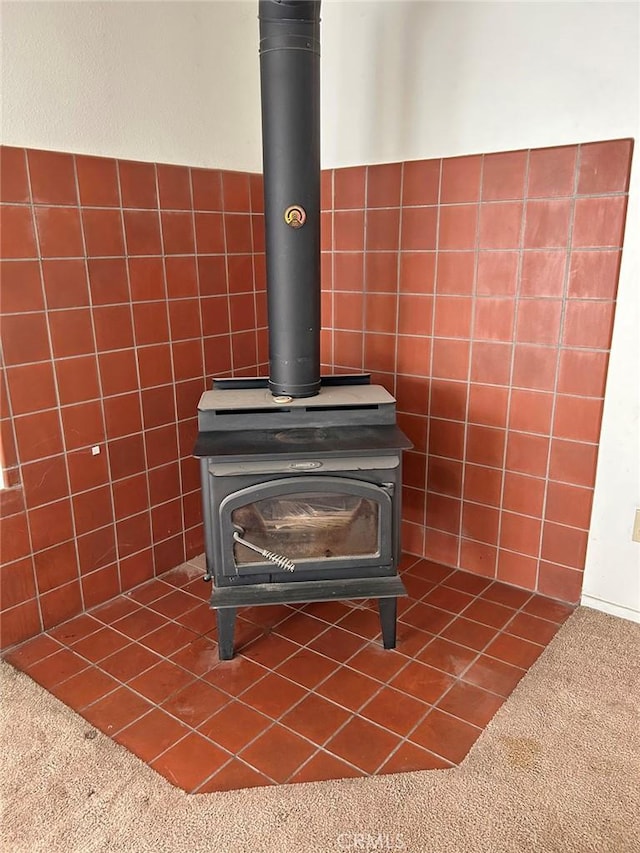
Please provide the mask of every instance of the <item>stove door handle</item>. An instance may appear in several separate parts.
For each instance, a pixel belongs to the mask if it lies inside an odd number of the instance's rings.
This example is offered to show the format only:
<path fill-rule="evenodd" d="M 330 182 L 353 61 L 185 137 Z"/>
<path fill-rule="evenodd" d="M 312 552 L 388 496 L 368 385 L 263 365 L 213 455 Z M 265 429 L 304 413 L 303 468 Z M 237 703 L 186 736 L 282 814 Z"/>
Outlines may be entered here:
<path fill-rule="evenodd" d="M 236 530 L 233 534 L 234 540 L 262 556 L 282 569 L 291 572 L 295 570 L 296 566 L 292 561 L 285 557 L 259 547 L 243 538 L 240 532 Z"/>

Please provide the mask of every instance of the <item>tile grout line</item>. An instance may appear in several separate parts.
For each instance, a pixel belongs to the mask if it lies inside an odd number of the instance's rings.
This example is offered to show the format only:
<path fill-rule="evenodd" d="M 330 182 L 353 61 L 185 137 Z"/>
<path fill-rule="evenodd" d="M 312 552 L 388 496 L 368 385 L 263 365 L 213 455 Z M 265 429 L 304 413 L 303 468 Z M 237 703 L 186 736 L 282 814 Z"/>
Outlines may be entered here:
<path fill-rule="evenodd" d="M 179 480 L 181 492 L 179 496 L 182 518 L 182 472 L 180 464 L 180 445 L 178 409 L 179 404 L 174 352 L 174 333 L 171 312 L 171 301 L 167 271 L 167 260 L 174 256 L 167 253 L 165 243 L 165 235 L 163 215 L 170 211 L 163 209 L 160 188 L 160 176 L 157 164 L 153 164 L 154 170 L 160 245 L 160 255 L 162 262 L 165 311 L 168 337 L 167 343 L 171 367 L 172 385 L 172 395 L 175 415 L 173 425 L 173 434 L 175 438 Z M 149 498 L 149 513 L 148 517 L 150 537 L 150 547 L 152 556 L 153 576 L 158 577 L 158 557 L 157 552 L 158 544 L 154 539 L 153 531 L 154 521 L 151 503 L 151 485 L 149 475 L 148 437 L 154 427 L 147 427 L 142 396 L 142 388 L 140 382 L 140 399 L 142 423 L 143 446 L 145 461 L 145 473 Z M 193 248 L 194 264 L 196 251 L 195 218 L 190 173 L 188 173 L 189 183 L 189 196 L 191 211 L 174 211 L 184 214 L 190 212 L 191 234 Z M 182 523 L 182 551 L 185 558 L 185 531 Z M 202 338 L 202 316 L 200 311 L 198 319 L 201 340 Z M 155 427 L 159 430 L 172 426 L 171 421 Z M 170 535 L 167 539 L 174 538 Z"/>
<path fill-rule="evenodd" d="M 135 369 L 138 388 L 137 394 L 140 417 L 140 432 L 145 463 L 144 475 L 148 505 L 148 517 L 149 529 L 151 534 L 151 505 L 149 475 L 149 468 L 148 464 L 141 376 L 138 354 L 138 335 L 136 330 L 133 295 L 131 285 L 129 243 L 127 236 L 119 161 L 116 161 L 116 177 L 118 196 L 120 204 L 119 211 L 123 242 L 123 250 L 126 272 L 126 280 L 129 297 L 129 312 L 132 334 L 132 349 L 135 359 Z M 126 581 L 123 577 L 122 566 L 123 561 L 118 540 L 117 522 L 124 520 L 118 518 L 115 505 L 114 482 L 112 475 L 111 460 L 108 451 L 108 444 L 110 440 L 107 430 L 105 412 L 105 450 L 113 517 L 113 528 L 118 579 L 120 591 L 124 592 L 126 588 Z M 159 207 L 157 179 L 157 170 L 154 164 L 153 168 L 156 199 Z M 108 398 L 103 394 L 102 375 L 99 369 L 98 374 L 102 401 Z M 163 282 L 165 298 L 167 302 L 166 280 L 163 261 Z M 160 223 L 158 219 L 158 226 L 162 238 Z M 152 559 L 153 561 L 153 543 L 151 543 Z M 147 211 L 153 213 L 153 207 Z M 137 515 L 143 513 L 135 513 L 131 516 Z M 135 556 L 131 554 L 126 557 Z"/>
<path fill-rule="evenodd" d="M 460 517 L 457 536 L 457 551 L 456 566 L 462 569 L 462 554 L 465 537 L 464 532 L 465 501 L 464 494 L 466 478 L 469 431 L 469 417 L 472 376 L 472 368 L 473 346 L 475 330 L 477 305 L 473 303 L 473 309 L 471 313 L 467 359 L 465 414 L 463 425 L 463 444 L 461 454 L 460 511 Z M 477 287 L 481 231 L 485 154 L 480 156 L 478 200 L 473 202 L 476 209 L 476 217 L 473 253 L 474 259 L 471 299 L 475 299 L 477 295 Z M 496 569 L 494 561 L 493 573 L 492 577 L 495 578 Z"/>
<path fill-rule="evenodd" d="M 68 501 L 71 520 L 72 537 L 73 547 L 75 553 L 77 570 L 77 580 L 81 609 L 85 611 L 85 598 L 82 580 L 83 576 L 78 542 L 77 525 L 69 463 L 69 455 L 80 448 L 69 448 L 64 421 L 56 363 L 53 340 L 48 313 L 48 303 L 45 282 L 40 234 L 37 225 L 34 206 L 33 211 L 34 229 L 38 259 L 41 271 L 47 330 L 49 340 L 57 406 L 58 418 L 60 425 L 64 462 L 68 488 Z M 77 210 L 82 252 L 82 263 L 87 294 L 93 352 L 86 355 L 93 356 L 97 377 L 99 391 L 102 391 L 98 359 L 97 337 L 92 294 L 90 284 L 86 240 L 77 169 L 76 158 L 73 154 L 71 160 L 76 203 L 67 209 Z M 103 402 L 100 400 L 99 406 L 106 451 L 106 422 Z M 27 155 L 27 171 L 31 198 L 33 194 L 31 183 L 31 172 Z"/>
<path fill-rule="evenodd" d="M 196 216 L 196 208 L 193 177 L 193 167 L 189 167 L 188 172 L 189 191 L 191 202 L 192 227 L 194 244 L 194 261 L 200 331 L 200 348 L 202 388 L 207 391 L 207 378 L 206 373 L 203 299 L 200 272 L 200 255 L 197 237 Z M 176 430 L 181 512 L 182 518 L 182 527 L 183 549 L 185 560 L 187 559 L 187 523 L 184 498 L 185 494 L 185 486 L 180 447 L 180 435 L 177 393 L 174 389 L 174 400 L 176 420 Z M 222 179 L 220 174 L 216 172 L 220 196 L 222 192 Z M 175 365 L 172 346 L 172 365 L 175 387 Z"/>
<path fill-rule="evenodd" d="M 536 575 L 535 586 L 537 592 L 540 587 L 540 571 L 543 558 L 546 515 L 554 437 L 558 438 L 555 429 L 555 418 L 559 393 L 558 389 L 560 372 L 561 354 L 561 347 L 557 346 L 552 394 L 549 435 L 549 440 L 545 470 L 543 499 L 540 513 L 541 524 L 536 569 Z M 563 344 L 570 279 L 571 257 L 573 246 L 573 234 L 575 222 L 576 204 L 581 165 L 582 145 L 577 145 L 573 179 L 573 194 L 569 197 L 570 205 L 565 266 L 563 284 L 560 323 L 558 332 L 559 344 Z M 599 437 L 595 445 L 596 449 L 596 457 L 599 446 Z M 593 487 L 595 491 L 595 468 L 594 466 L 593 481 Z"/>
<path fill-rule="evenodd" d="M 429 558 L 428 547 L 429 490 L 428 485 L 429 481 L 430 459 L 431 421 L 433 374 L 436 312 L 436 299 L 439 292 L 438 283 L 440 264 L 439 253 L 440 231 L 440 203 L 442 190 L 444 165 L 442 157 L 438 161 L 438 175 L 436 217 L 436 227 L 434 239 L 434 267 L 432 289 L 433 296 L 430 335 L 430 350 L 428 356 L 429 362 L 427 368 L 428 373 L 427 404 L 427 418 L 425 444 L 425 500 L 423 514 L 423 541 L 422 554 L 424 558 Z"/>
<path fill-rule="evenodd" d="M 39 627 L 41 632 L 46 630 L 37 573 L 33 540 L 26 497 L 22 482 L 22 466 L 20 449 L 17 438 L 11 390 L 6 370 L 4 347 L 0 340 L 0 349 L 5 376 L 2 380 L 5 387 L 10 425 L 10 429 L 15 455 L 16 486 L 21 488 L 23 508 L 15 514 L 24 514 L 31 559 L 31 573 Z M 43 266 L 39 245 L 39 237 L 33 202 L 33 193 L 31 185 L 31 177 L 26 149 L 22 149 L 28 196 L 27 208 L 29 212 L 37 258 L 40 289 L 45 317 L 47 305 Z M 57 425 L 63 442 L 63 428 L 59 400 L 58 386 L 55 371 L 51 331 L 47 322 L 47 336 L 50 358 L 51 369 L 54 379 L 55 395 L 58 402 L 57 413 Z M 7 472 L 3 449 L 0 447 L 0 463 L 3 467 L 3 477 Z M 67 479 L 69 476 L 66 460 L 65 460 Z M 20 601 L 15 607 L 20 607 L 25 603 Z"/>
<path fill-rule="evenodd" d="M 531 152 L 529 148 L 526 154 L 520 227 L 519 231 L 516 278 L 516 289 L 513 297 L 514 307 L 514 315 L 512 323 L 512 343 L 509 370 L 509 380 L 507 388 L 507 402 L 505 418 L 505 429 L 499 502 L 498 507 L 498 522 L 496 536 L 496 548 L 495 577 L 498 578 L 500 573 L 500 560 L 502 529 L 504 513 L 504 496 L 506 487 L 508 450 L 510 433 L 514 431 L 509 428 L 513 394 L 516 350 L 518 342 L 518 324 L 521 282 L 527 215 L 527 203 L 529 186 L 530 164 Z"/>

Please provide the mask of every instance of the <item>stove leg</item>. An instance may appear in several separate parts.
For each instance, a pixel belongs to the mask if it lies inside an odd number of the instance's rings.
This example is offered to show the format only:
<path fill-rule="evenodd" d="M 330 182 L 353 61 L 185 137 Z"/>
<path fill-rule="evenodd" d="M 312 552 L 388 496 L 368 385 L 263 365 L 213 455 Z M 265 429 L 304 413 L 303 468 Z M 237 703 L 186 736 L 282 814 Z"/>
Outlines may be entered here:
<path fill-rule="evenodd" d="M 219 660 L 231 660 L 234 655 L 234 632 L 237 609 L 230 607 L 216 609 L 216 615 L 218 634 Z"/>
<path fill-rule="evenodd" d="M 396 630 L 397 608 L 397 598 L 391 597 L 389 598 L 382 598 L 378 599 L 378 604 L 384 649 L 392 649 L 396 647 Z"/>

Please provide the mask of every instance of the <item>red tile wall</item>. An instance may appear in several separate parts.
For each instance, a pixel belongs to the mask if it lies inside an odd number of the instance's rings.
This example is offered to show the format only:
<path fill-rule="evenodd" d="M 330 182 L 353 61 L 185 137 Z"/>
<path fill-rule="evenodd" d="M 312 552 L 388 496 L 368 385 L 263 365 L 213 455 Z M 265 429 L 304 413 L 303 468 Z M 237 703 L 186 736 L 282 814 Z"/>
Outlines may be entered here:
<path fill-rule="evenodd" d="M 1 491 L 1 647 L 23 640 L 178 564 L 203 550 L 198 467 L 190 455 L 196 434 L 196 402 L 213 375 L 252 374 L 267 360 L 261 176 L 5 147 L 0 149 L 2 370 L 0 412 L 4 463 L 9 489 Z"/>
<path fill-rule="evenodd" d="M 400 423 L 416 445 L 405 461 L 403 544 L 406 551 L 569 601 L 577 601 L 581 586 L 625 214 L 632 142 L 620 140 L 586 145 L 344 169 L 323 173 L 323 362 L 327 371 L 369 371 L 397 397 Z M 265 374 L 268 361 L 261 178 L 253 175 L 4 147 L 0 149 L 2 367 L 0 413 L 4 469 L 9 488 L 0 492 L 2 522 L 0 595 L 2 647 L 25 639 L 202 551 L 198 468 L 191 458 L 197 399 L 212 375 Z"/>
<path fill-rule="evenodd" d="M 618 140 L 575 146 L 340 169 L 323 173 L 323 362 L 327 371 L 368 371 L 397 398 L 400 424 L 415 445 L 406 458 L 402 547 L 408 552 L 571 602 L 577 601 L 581 590 L 626 208 L 632 140 Z"/>

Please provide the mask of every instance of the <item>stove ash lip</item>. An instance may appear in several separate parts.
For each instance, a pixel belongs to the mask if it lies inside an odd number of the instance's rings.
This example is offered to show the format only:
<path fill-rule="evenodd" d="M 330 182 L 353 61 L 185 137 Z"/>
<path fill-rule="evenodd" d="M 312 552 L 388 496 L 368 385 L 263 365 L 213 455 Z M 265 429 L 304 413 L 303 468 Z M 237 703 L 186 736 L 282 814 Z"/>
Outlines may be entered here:
<path fill-rule="evenodd" d="M 313 439 L 317 441 L 327 441 L 330 437 L 324 428 L 303 428 L 292 428 L 283 430 L 275 434 L 275 439 L 284 444 L 308 444 L 309 440 Z"/>

